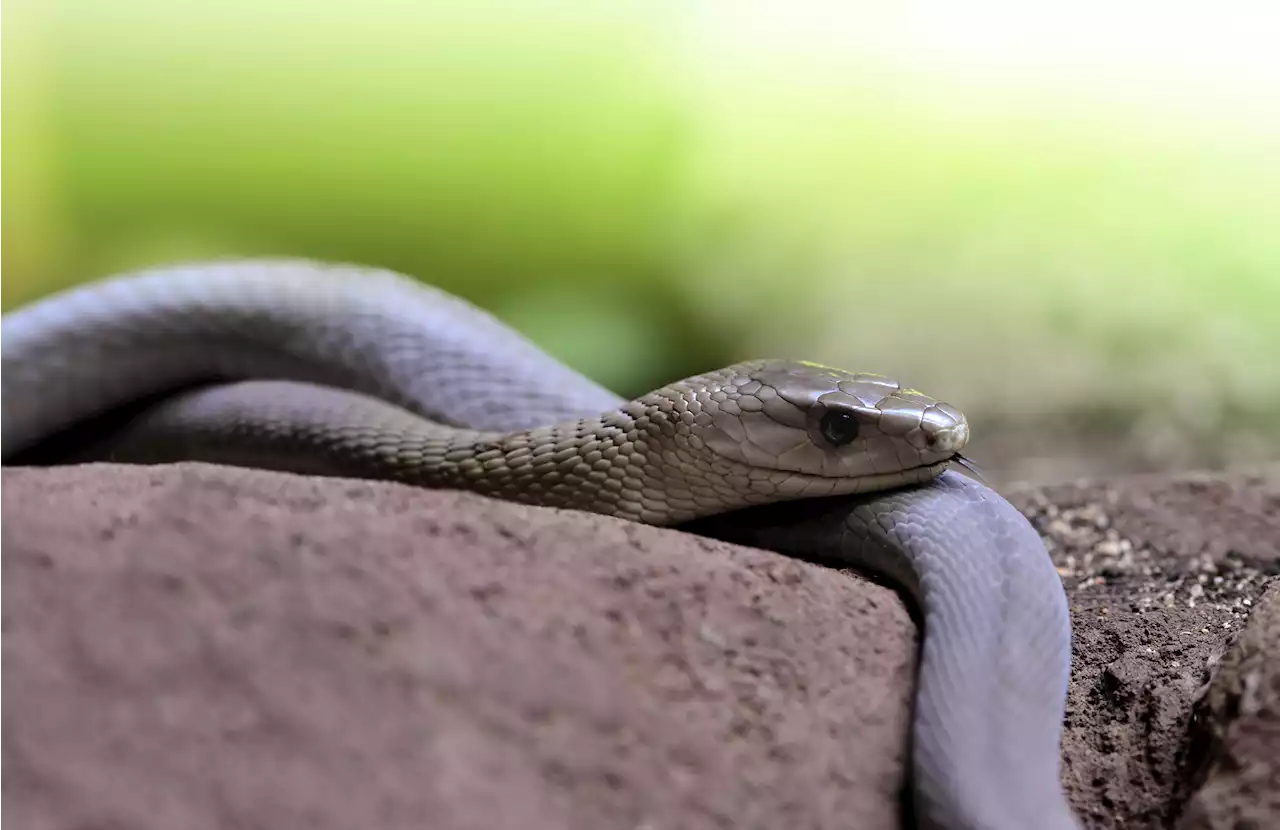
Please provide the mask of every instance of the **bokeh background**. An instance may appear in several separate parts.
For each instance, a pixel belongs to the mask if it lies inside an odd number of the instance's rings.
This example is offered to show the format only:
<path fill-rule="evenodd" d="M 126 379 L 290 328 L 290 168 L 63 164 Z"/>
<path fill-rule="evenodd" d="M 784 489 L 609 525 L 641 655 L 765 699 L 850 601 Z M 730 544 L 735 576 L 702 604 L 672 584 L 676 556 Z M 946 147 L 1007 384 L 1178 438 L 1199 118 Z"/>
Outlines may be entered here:
<path fill-rule="evenodd" d="M 622 393 L 638 393 L 675 378 L 754 355 L 794 356 L 890 374 L 967 410 L 976 430 L 973 454 L 995 480 L 1051 481 L 1126 471 L 1251 465 L 1280 458 L 1280 31 L 1266 3 L 907 3 L 612 0 L 601 2 L 190 0 L 11 0 L 3 5 L 3 189 L 9 243 L 2 248 L 5 310 L 61 287 L 134 267 L 213 257 L 283 254 L 388 266 L 443 286 L 489 308 L 567 362 Z"/>

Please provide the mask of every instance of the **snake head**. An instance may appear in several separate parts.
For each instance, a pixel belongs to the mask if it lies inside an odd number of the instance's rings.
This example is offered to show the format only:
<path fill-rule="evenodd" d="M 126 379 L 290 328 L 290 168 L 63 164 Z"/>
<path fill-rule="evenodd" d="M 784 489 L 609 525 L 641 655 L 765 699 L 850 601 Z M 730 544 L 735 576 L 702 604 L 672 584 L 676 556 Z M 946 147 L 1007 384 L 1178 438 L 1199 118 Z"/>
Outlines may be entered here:
<path fill-rule="evenodd" d="M 968 421 L 957 409 L 881 375 L 851 372 L 804 361 L 759 360 L 742 363 L 675 383 L 638 400 L 650 417 L 652 439 L 663 445 L 663 456 L 676 477 L 690 478 L 709 468 L 718 479 L 712 488 L 727 500 L 731 488 L 741 494 L 743 505 L 769 500 L 869 491 L 925 481 L 939 474 L 969 441 Z"/>

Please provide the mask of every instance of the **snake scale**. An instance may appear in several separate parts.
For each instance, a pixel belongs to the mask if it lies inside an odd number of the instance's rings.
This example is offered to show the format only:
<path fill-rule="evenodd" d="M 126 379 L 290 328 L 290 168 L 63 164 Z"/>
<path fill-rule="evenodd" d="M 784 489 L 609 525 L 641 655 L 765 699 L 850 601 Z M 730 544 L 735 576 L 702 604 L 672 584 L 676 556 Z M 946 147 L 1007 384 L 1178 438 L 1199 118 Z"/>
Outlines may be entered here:
<path fill-rule="evenodd" d="M 968 441 L 969 425 L 959 410 L 880 375 L 844 371 L 802 361 L 756 360 L 684 379 L 628 402 L 576 373 L 488 314 L 440 290 L 385 270 L 291 259 L 196 264 L 130 273 L 62 292 L 5 315 L 1 323 L 3 463 L 23 463 L 53 446 L 57 463 L 101 459 L 141 463 L 192 460 L 468 489 L 499 498 L 596 512 L 651 524 L 672 526 L 801 557 L 859 568 L 888 578 L 911 597 L 924 625 L 911 737 L 912 812 L 917 826 L 942 830 L 1077 829 L 1060 782 L 1059 748 L 1070 659 L 1070 626 L 1061 582 L 1036 531 L 1012 505 L 981 484 L 946 469 Z"/>

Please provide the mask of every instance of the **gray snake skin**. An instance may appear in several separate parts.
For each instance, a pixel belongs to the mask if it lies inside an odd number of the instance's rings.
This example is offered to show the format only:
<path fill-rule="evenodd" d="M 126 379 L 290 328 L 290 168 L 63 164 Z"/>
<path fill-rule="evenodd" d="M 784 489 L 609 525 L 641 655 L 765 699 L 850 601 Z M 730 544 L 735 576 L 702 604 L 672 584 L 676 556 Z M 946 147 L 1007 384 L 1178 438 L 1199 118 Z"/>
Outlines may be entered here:
<path fill-rule="evenodd" d="M 979 483 L 944 470 L 968 440 L 968 423 L 957 409 L 879 375 L 848 372 L 802 361 L 754 360 L 683 380 L 628 402 L 575 373 L 493 318 L 455 297 L 389 272 L 299 260 L 210 263 L 130 274 L 63 293 L 3 316 L 2 454 L 6 465 L 107 413 L 128 412 L 117 425 L 60 459 L 153 463 L 192 459 L 311 473 L 397 480 L 430 487 L 460 487 L 504 499 L 587 510 L 653 524 L 672 525 L 805 558 L 850 565 L 887 576 L 913 599 L 925 625 L 913 726 L 912 789 L 916 822 L 927 828 L 1077 828 L 1059 783 L 1059 744 L 1070 658 L 1070 628 L 1062 585 L 1037 534 L 1016 509 Z"/>

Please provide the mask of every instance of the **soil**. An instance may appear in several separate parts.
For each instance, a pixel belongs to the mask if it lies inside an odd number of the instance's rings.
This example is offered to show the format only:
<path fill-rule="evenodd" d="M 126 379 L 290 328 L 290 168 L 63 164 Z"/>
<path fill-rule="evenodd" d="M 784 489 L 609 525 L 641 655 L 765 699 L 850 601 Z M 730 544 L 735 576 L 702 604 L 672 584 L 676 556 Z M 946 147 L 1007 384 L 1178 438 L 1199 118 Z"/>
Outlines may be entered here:
<path fill-rule="evenodd" d="M 852 574 L 674 531 L 403 486 L 184 464 L 151 468 L 108 465 L 3 470 L 3 807 L 22 828 L 407 827 L 898 827 L 917 635 L 897 594 Z M 1071 601 L 1075 647 L 1063 747 L 1065 787 L 1086 828 L 1264 828 L 1280 819 L 1280 481 L 1262 473 L 1134 477 L 1033 488 L 1001 488 L 1044 534 Z"/>
<path fill-rule="evenodd" d="M 1273 475 L 1261 474 L 1150 475 L 1012 491 L 1006 493 L 1040 531 L 1063 577 L 1072 608 L 1073 666 L 1064 736 L 1064 778 L 1075 808 L 1088 828 L 1171 828 L 1198 783 L 1195 771 L 1206 759 L 1192 751 L 1192 706 L 1210 679 L 1210 671 L 1254 613 L 1268 583 L 1280 572 L 1280 481 Z M 1271 698 L 1272 716 L 1280 716 L 1280 694 Z M 1280 660 L 1280 641 L 1272 640 L 1271 653 Z M 1275 743 L 1271 757 L 1280 757 L 1280 743 Z"/>

